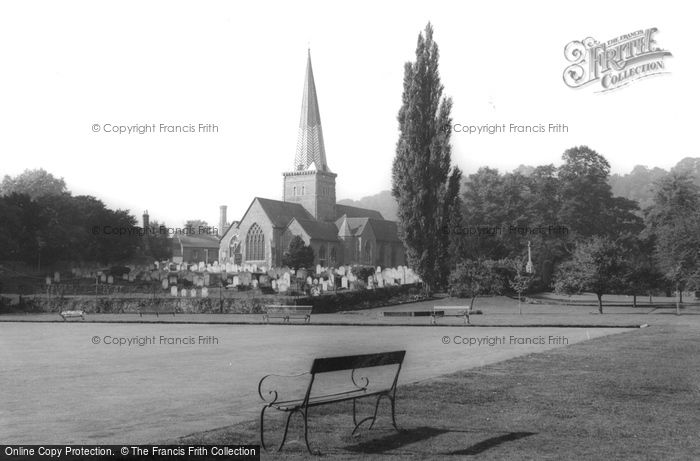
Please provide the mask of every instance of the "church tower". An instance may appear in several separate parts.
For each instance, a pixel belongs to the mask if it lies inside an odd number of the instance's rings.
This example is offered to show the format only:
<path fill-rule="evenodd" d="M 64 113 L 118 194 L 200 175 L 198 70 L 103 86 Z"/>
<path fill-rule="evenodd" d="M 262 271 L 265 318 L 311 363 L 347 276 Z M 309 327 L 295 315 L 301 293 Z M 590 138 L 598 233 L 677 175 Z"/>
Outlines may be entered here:
<path fill-rule="evenodd" d="M 309 51 L 308 56 L 306 74 L 303 93 L 302 106 L 293 171 L 283 173 L 284 179 L 284 202 L 299 203 L 313 215 L 319 221 L 335 221 L 335 179 L 337 175 L 331 172 L 327 164 L 318 102 Z"/>

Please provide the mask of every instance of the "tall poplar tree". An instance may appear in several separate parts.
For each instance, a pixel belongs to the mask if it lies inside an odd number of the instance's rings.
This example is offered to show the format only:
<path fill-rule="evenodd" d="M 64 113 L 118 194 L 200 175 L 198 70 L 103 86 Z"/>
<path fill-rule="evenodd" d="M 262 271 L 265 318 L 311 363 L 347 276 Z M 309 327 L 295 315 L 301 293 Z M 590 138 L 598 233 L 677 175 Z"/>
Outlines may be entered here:
<path fill-rule="evenodd" d="M 446 250 L 449 246 L 449 232 L 443 232 L 444 225 L 450 223 L 449 211 L 454 200 L 451 195 L 459 192 L 447 187 L 450 175 L 461 176 L 458 170 L 451 170 L 451 158 L 450 135 L 452 99 L 442 96 L 443 86 L 440 81 L 438 67 L 439 53 L 437 44 L 433 40 L 433 29 L 429 22 L 423 33 L 419 34 L 416 50 L 416 61 L 405 63 L 404 86 L 401 108 L 398 115 L 400 133 L 392 171 L 392 195 L 397 199 L 400 234 L 407 251 L 408 264 L 423 278 L 426 291 L 430 291 L 438 285 L 445 283 L 446 273 L 443 268 Z"/>

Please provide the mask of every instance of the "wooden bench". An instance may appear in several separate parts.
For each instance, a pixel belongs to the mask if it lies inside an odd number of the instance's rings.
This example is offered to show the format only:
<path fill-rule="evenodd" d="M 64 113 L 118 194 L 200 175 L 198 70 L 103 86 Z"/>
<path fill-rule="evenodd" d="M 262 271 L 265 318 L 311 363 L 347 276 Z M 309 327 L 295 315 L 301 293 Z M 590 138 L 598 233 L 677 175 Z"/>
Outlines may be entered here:
<path fill-rule="evenodd" d="M 140 318 L 144 315 L 154 315 L 159 318 L 159 315 L 171 315 L 175 316 L 176 312 L 174 310 L 172 311 L 144 311 L 140 310 L 138 311 Z"/>
<path fill-rule="evenodd" d="M 431 318 L 431 324 L 436 325 L 438 317 L 444 317 L 450 315 L 464 318 L 464 324 L 470 324 L 470 317 L 471 311 L 470 306 L 434 306 Z"/>
<path fill-rule="evenodd" d="M 309 324 L 312 310 L 312 306 L 281 305 L 267 305 L 263 314 L 263 320 L 268 324 L 270 318 L 282 318 L 284 322 L 288 322 L 293 318 L 298 318 L 302 319 Z"/>
<path fill-rule="evenodd" d="M 405 351 L 388 352 L 349 356 L 318 358 L 314 360 L 309 372 L 293 375 L 268 375 L 262 378 L 258 385 L 259 396 L 265 403 L 260 414 L 260 437 L 262 449 L 267 450 L 264 439 L 264 412 L 269 408 L 288 413 L 283 436 L 278 451 L 282 449 L 285 443 L 292 415 L 298 413 L 304 418 L 304 438 L 308 452 L 313 454 L 308 441 L 308 414 L 311 407 L 352 400 L 353 404 L 353 422 L 355 426 L 352 432 L 353 437 L 363 422 L 371 421 L 370 430 L 375 422 L 380 401 L 385 396 L 391 404 L 392 425 L 398 431 L 395 419 L 395 396 L 398 378 L 405 356 Z M 290 397 L 280 395 L 277 389 L 271 388 L 266 391 L 262 388 L 265 382 L 273 377 L 285 381 L 295 378 L 302 378 L 309 381 L 304 394 Z M 332 392 L 320 393 L 314 385 L 317 376 L 322 374 L 349 371 L 344 388 L 340 387 Z M 396 366 L 396 370 L 391 381 L 370 386 L 369 379 L 365 376 L 356 376 L 357 371 L 382 366 Z M 373 396 L 377 397 L 373 415 L 357 421 L 356 400 Z"/>
<path fill-rule="evenodd" d="M 85 315 L 83 310 L 71 310 L 67 311 L 61 311 L 59 314 L 63 319 L 65 322 L 67 318 L 80 317 L 81 317 L 83 321 L 85 319 Z"/>

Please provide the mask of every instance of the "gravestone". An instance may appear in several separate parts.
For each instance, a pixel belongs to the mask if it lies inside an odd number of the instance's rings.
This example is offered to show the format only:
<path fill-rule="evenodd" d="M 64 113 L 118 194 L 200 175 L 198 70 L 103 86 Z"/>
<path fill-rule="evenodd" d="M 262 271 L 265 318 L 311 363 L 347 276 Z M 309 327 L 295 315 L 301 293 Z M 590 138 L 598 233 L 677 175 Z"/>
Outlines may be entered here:
<path fill-rule="evenodd" d="M 100 276 L 100 280 L 103 284 L 104 283 L 107 281 L 107 276 L 105 274 L 101 274 Z"/>
<path fill-rule="evenodd" d="M 207 287 L 203 287 L 201 291 L 201 296 L 204 298 L 208 297 L 208 289 Z"/>
<path fill-rule="evenodd" d="M 258 288 L 259 283 L 257 279 L 252 279 L 252 287 L 254 288 Z"/>
<path fill-rule="evenodd" d="M 313 280 L 309 275 L 306 279 L 306 283 L 307 285 L 311 285 L 313 284 Z"/>
<path fill-rule="evenodd" d="M 125 273 L 122 274 L 122 279 L 126 281 L 128 281 L 129 277 L 129 274 Z"/>
<path fill-rule="evenodd" d="M 276 291 L 277 291 L 277 284 L 276 280 L 272 279 L 274 280 L 271 280 L 271 288 Z"/>
<path fill-rule="evenodd" d="M 181 293 L 181 297 L 187 297 L 187 290 L 186 288 L 182 288 Z"/>
<path fill-rule="evenodd" d="M 282 280 L 282 281 L 279 282 L 277 286 L 280 293 L 284 293 L 288 291 L 289 287 L 289 284 Z"/>
<path fill-rule="evenodd" d="M 233 277 L 233 279 L 232 283 L 234 287 L 238 287 L 240 284 L 240 279 L 237 275 Z"/>
<path fill-rule="evenodd" d="M 317 264 L 316 267 L 316 273 L 318 276 L 321 272 L 322 268 L 320 264 Z"/>
<path fill-rule="evenodd" d="M 210 281 L 211 279 L 209 273 L 206 273 L 203 278 L 203 282 L 204 286 L 208 286 L 210 285 Z"/>
<path fill-rule="evenodd" d="M 168 285 L 168 281 L 167 279 L 163 279 L 162 282 L 162 287 L 165 291 L 168 288 L 169 284 Z"/>
<path fill-rule="evenodd" d="M 197 290 L 194 288 L 193 287 L 190 291 L 190 298 L 191 296 L 193 298 L 197 296 Z"/>
<path fill-rule="evenodd" d="M 291 276 L 289 272 L 285 272 L 282 277 L 286 285 L 289 286 L 291 282 Z"/>
<path fill-rule="evenodd" d="M 109 275 L 107 279 L 107 283 L 109 284 L 113 284 L 114 283 L 114 279 L 112 275 Z"/>
<path fill-rule="evenodd" d="M 52 284 L 52 280 L 50 276 L 46 276 L 45 281 L 46 285 L 50 285 Z"/>
<path fill-rule="evenodd" d="M 348 289 L 348 278 L 345 276 L 344 275 L 341 279 L 341 287 L 344 289 Z"/>
<path fill-rule="evenodd" d="M 345 266 L 340 266 L 337 270 L 338 275 L 343 276 L 347 273 L 346 272 Z"/>
<path fill-rule="evenodd" d="M 198 267 L 198 271 L 202 272 L 205 271 L 206 266 L 204 262 L 199 262 Z"/>
<path fill-rule="evenodd" d="M 327 280 L 323 280 L 322 283 L 322 289 L 324 292 L 328 290 L 328 282 Z"/>
<path fill-rule="evenodd" d="M 178 294 L 178 290 L 177 286 L 171 286 L 170 288 L 170 292 L 171 296 L 175 296 L 175 298 Z"/>

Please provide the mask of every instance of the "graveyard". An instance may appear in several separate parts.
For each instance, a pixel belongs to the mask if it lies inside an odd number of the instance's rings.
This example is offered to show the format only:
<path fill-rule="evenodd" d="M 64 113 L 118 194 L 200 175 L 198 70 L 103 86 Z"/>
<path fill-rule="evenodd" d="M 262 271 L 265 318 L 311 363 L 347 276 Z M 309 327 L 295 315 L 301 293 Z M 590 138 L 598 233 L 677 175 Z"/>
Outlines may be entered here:
<path fill-rule="evenodd" d="M 318 266 L 314 269 L 269 268 L 253 264 L 211 263 L 186 264 L 163 261 L 144 266 L 119 266 L 110 268 L 76 267 L 41 278 L 5 278 L 2 305 L 11 311 L 56 312 L 63 310 L 82 310 L 88 313 L 130 313 L 142 308 L 190 313 L 259 313 L 261 306 L 272 303 L 293 304 L 322 298 L 327 311 L 334 303 L 334 296 L 341 295 L 339 308 L 353 308 L 347 303 L 349 293 L 354 293 L 353 299 L 357 298 L 370 303 L 376 297 L 395 302 L 420 298 L 420 278 L 408 267 L 389 268 L 358 266 L 344 266 L 329 268 Z M 365 303 L 362 308 L 372 305 Z M 325 309 L 319 306 L 318 311 Z"/>

